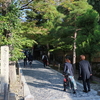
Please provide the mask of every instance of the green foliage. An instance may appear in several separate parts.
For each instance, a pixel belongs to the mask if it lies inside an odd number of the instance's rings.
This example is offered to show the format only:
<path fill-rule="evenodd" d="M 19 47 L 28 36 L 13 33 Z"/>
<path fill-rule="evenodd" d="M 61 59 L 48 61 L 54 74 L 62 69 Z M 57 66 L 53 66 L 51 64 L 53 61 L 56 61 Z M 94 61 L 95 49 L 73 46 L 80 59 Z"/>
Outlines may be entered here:
<path fill-rule="evenodd" d="M 31 22 L 39 28 L 36 29 L 40 30 L 40 34 L 34 34 L 34 37 L 37 42 L 42 45 L 50 44 L 54 46 L 55 45 L 54 42 L 56 41 L 54 37 L 52 37 L 52 36 L 55 31 L 51 31 L 54 29 L 55 29 L 58 23 L 62 23 L 62 22 L 61 18 L 65 16 L 64 15 L 58 12 L 56 8 L 56 5 L 53 4 L 56 3 L 52 0 L 48 0 L 50 1 L 43 2 L 45 1 L 33 2 L 33 4 L 31 4 L 32 8 L 30 11 L 27 11 L 27 17 L 25 17 L 29 20 L 27 20 L 32 26 L 32 23 Z M 34 31 L 36 30 L 34 25 Z"/>
<path fill-rule="evenodd" d="M 66 0 L 59 3 L 58 2 L 54 2 L 54 0 L 34 0 L 34 2 L 27 3 L 30 1 L 26 0 L 19 1 L 21 2 L 12 2 L 12 3 L 7 9 L 7 13 L 3 17 L 1 13 L 0 16 L 0 45 L 7 45 L 11 46 L 11 51 L 10 49 L 11 55 L 11 60 L 17 60 L 24 57 L 22 50 L 27 47 L 31 47 L 35 44 L 42 45 L 46 45 L 48 44 L 53 46 L 53 49 L 48 50 L 51 51 L 61 50 L 65 52 L 69 51 L 73 49 L 73 42 L 75 42 L 73 38 L 74 34 L 76 30 L 81 30 L 77 32 L 78 34 L 76 41 L 77 45 L 77 53 L 93 54 L 98 51 L 100 51 L 100 43 L 99 39 L 100 35 L 100 27 L 98 24 L 99 17 L 98 13 L 94 10 L 93 10 L 91 5 L 88 4 L 87 0 Z M 18 4 L 22 4 L 24 6 L 20 8 L 25 8 L 24 4 L 29 4 L 25 7 L 29 9 L 30 10 L 25 10 L 26 12 L 26 19 L 28 19 L 24 22 L 21 22 L 20 17 L 22 14 L 20 10 L 19 10 L 20 5 Z M 5 30 L 9 31 L 9 34 L 5 34 Z M 97 2 L 97 0 L 94 1 Z M 6 36 L 9 35 L 8 37 Z"/>
<path fill-rule="evenodd" d="M 96 26 L 99 19 L 99 17 L 98 13 L 94 10 L 90 9 L 92 10 L 87 10 L 87 12 L 82 15 L 77 17 L 77 24 L 76 22 L 77 27 L 81 28 L 82 30 L 83 31 L 84 31 L 83 35 L 84 34 L 92 33 L 95 27 Z"/>
<path fill-rule="evenodd" d="M 77 41 L 77 52 L 80 54 L 88 54 L 92 56 L 93 58 L 93 54 L 94 55 L 98 52 L 100 51 L 100 43 L 99 39 L 100 35 L 100 25 L 99 27 L 98 22 L 99 16 L 97 12 L 93 10 L 87 10 L 87 12 L 82 15 L 78 17 L 77 18 L 77 26 L 81 28 L 81 29 L 78 34 Z"/>
<path fill-rule="evenodd" d="M 100 34 L 99 35 L 100 31 L 99 28 L 97 28 L 98 25 L 99 15 L 96 11 L 91 8 L 93 7 L 89 5 L 86 1 L 87 0 L 76 0 L 71 2 L 66 0 L 67 1 L 63 2 L 62 3 L 58 8 L 59 11 L 65 15 L 67 16 L 64 18 L 63 19 L 64 22 L 61 24 L 62 26 L 58 34 L 57 34 L 59 38 L 59 33 L 61 34 L 60 37 L 60 41 L 61 39 L 63 40 L 62 36 L 63 37 L 66 36 L 66 40 L 68 39 L 66 35 L 64 34 L 67 34 L 72 30 L 71 34 L 68 36 L 72 37 L 75 31 L 76 30 L 80 30 L 76 32 L 79 34 L 78 35 L 76 39 L 77 41 L 76 40 L 77 46 L 77 54 L 87 54 L 92 56 L 93 58 L 93 56 L 96 52 L 100 51 L 100 44 L 99 40 Z M 73 40 L 72 42 L 70 37 L 68 41 L 65 42 L 69 45 L 73 47 L 72 45 L 73 45 Z M 64 26 L 66 29 L 66 33 L 64 31 Z M 65 41 L 64 39 L 63 44 Z M 67 42 L 69 41 L 70 39 L 70 42 Z M 70 31 L 68 31 L 69 29 Z M 70 44 L 71 42 L 72 44 Z M 61 32 L 63 33 L 60 33 Z"/>
<path fill-rule="evenodd" d="M 100 14 L 100 0 L 87 0 L 90 5 L 92 5 L 95 10 Z"/>
<path fill-rule="evenodd" d="M 21 20 L 19 20 L 19 19 L 21 12 L 19 11 L 19 7 L 18 7 L 16 3 L 16 5 L 12 3 L 9 7 L 8 6 L 7 13 L 4 15 L 6 16 L 2 16 L 1 14 L 0 21 L 1 21 L 0 26 L 0 33 L 1 37 L 0 38 L 1 38 L 0 42 L 1 40 L 0 44 L 1 46 L 4 45 L 9 45 L 10 47 L 10 53 L 11 57 L 10 55 L 10 60 L 17 61 L 19 59 L 24 57 L 23 53 L 22 52 L 22 51 L 25 46 L 30 47 L 32 47 L 35 42 L 35 41 L 31 39 L 31 40 L 24 35 L 22 33 L 24 32 L 22 27 L 21 26 Z M 8 32 L 10 33 L 5 34 L 5 30 Z M 8 34 L 9 36 L 6 35 Z"/>
<path fill-rule="evenodd" d="M 24 58 L 24 54 L 21 49 L 17 48 L 12 48 L 14 49 L 10 51 L 11 55 L 10 60 L 13 61 L 18 61 L 20 59 Z"/>

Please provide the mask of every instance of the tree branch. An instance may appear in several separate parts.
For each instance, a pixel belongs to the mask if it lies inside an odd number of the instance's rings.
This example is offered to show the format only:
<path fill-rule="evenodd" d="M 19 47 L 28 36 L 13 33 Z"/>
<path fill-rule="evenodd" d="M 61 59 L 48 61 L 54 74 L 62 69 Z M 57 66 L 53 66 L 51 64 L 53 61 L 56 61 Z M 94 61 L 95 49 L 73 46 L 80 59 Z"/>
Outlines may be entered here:
<path fill-rule="evenodd" d="M 26 4 L 21 7 L 20 10 L 27 9 L 26 5 L 27 6 L 34 0 L 29 1 L 27 4 Z"/>
<path fill-rule="evenodd" d="M 19 10 L 30 9 L 32 9 L 32 7 L 22 7 L 24 8 L 20 8 Z"/>

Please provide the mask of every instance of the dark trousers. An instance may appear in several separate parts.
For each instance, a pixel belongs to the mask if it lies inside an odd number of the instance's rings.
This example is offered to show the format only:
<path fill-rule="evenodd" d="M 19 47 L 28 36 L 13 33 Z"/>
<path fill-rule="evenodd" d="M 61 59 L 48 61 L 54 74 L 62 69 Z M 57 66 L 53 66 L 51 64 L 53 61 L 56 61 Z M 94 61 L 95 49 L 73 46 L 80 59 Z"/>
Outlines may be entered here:
<path fill-rule="evenodd" d="M 84 80 L 83 81 L 83 87 L 85 91 L 91 90 L 90 89 L 90 80 L 88 79 Z"/>
<path fill-rule="evenodd" d="M 47 65 L 47 61 L 43 61 L 44 67 L 48 66 Z"/>
<path fill-rule="evenodd" d="M 24 60 L 24 66 L 28 65 L 27 64 L 27 60 L 25 58 Z"/>

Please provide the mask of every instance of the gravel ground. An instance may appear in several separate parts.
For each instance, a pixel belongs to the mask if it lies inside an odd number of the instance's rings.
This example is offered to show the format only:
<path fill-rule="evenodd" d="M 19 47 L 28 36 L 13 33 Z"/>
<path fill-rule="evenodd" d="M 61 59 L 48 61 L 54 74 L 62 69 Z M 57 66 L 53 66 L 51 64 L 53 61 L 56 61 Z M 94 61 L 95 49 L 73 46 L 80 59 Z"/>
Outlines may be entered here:
<path fill-rule="evenodd" d="M 20 77 L 18 76 L 17 75 L 17 79 L 15 83 L 14 84 L 10 84 L 10 93 L 15 93 L 16 97 L 16 100 L 23 100 L 24 93 L 23 89 L 23 85 L 20 81 Z"/>
<path fill-rule="evenodd" d="M 70 89 L 69 90 L 68 88 L 66 92 L 63 91 L 63 78 L 62 74 L 54 70 L 49 67 L 44 68 L 42 63 L 38 61 L 34 60 L 36 61 L 33 61 L 32 68 L 29 68 L 29 66 L 26 68 L 22 68 L 22 70 L 26 80 L 26 82 L 32 95 L 34 96 L 35 100 L 100 100 L 100 96 L 97 95 L 97 91 L 93 90 L 93 86 L 92 85 L 92 89 L 91 91 L 87 93 L 83 93 L 82 91 L 83 89 L 82 84 L 77 81 L 77 93 L 75 94 L 74 95 Z"/>

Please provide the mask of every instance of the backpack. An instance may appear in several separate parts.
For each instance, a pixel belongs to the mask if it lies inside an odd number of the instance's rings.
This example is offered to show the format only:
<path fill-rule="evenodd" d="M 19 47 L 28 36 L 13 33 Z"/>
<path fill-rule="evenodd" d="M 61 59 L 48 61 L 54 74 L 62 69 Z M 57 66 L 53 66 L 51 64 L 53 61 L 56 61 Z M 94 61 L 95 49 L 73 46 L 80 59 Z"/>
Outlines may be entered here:
<path fill-rule="evenodd" d="M 45 54 L 43 60 L 47 60 L 47 56 Z"/>

